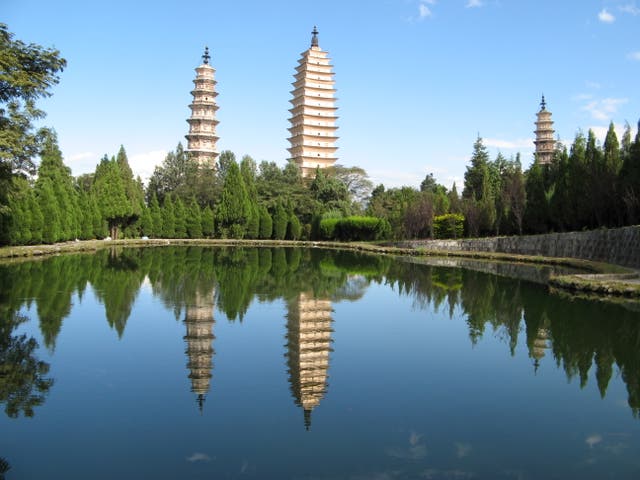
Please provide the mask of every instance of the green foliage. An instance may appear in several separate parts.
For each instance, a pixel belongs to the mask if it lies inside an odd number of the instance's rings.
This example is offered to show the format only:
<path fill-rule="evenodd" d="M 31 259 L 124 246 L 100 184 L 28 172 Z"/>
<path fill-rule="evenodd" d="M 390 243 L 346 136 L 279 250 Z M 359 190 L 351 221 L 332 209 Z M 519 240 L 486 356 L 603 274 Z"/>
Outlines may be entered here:
<path fill-rule="evenodd" d="M 259 213 L 259 239 L 268 239 L 272 238 L 273 232 L 273 222 L 271 216 L 269 212 L 265 206 L 260 206 L 258 211 Z"/>
<path fill-rule="evenodd" d="M 176 238 L 176 221 L 174 205 L 171 194 L 168 194 L 165 198 L 161 209 L 162 213 L 162 238 Z"/>
<path fill-rule="evenodd" d="M 186 217 L 186 224 L 187 234 L 188 238 L 203 238 L 202 219 L 202 213 L 194 196 L 189 203 L 187 212 Z"/>
<path fill-rule="evenodd" d="M 175 229 L 175 238 L 187 238 L 186 215 L 186 210 L 184 204 L 180 198 L 178 197 L 174 203 Z"/>
<path fill-rule="evenodd" d="M 302 231 L 302 227 L 300 222 L 298 218 L 293 214 L 291 214 L 288 223 L 287 228 L 286 239 L 291 240 L 296 240 L 300 239 Z"/>
<path fill-rule="evenodd" d="M 460 238 L 463 236 L 465 219 L 463 215 L 458 213 L 453 213 L 449 214 L 445 214 L 434 217 L 433 225 L 434 237 L 439 239 L 456 238 Z"/>
<path fill-rule="evenodd" d="M 45 116 L 44 112 L 36 108 L 35 100 L 52 95 L 49 90 L 60 81 L 58 73 L 63 71 L 66 63 L 57 50 L 45 48 L 35 44 L 26 44 L 20 40 L 16 40 L 5 24 L 0 23 L 0 175 L 6 179 L 6 174 L 22 172 L 33 173 L 35 167 L 32 159 L 39 154 L 47 132 L 45 128 L 34 131 L 33 123 Z M 0 207 L 6 205 L 1 202 Z"/>
<path fill-rule="evenodd" d="M 152 223 L 150 236 L 157 238 L 161 238 L 163 235 L 163 213 L 159 204 L 157 197 L 154 192 L 151 197 L 149 207 Z"/>
<path fill-rule="evenodd" d="M 220 232 L 230 232 L 233 238 L 243 238 L 246 232 L 246 225 L 251 213 L 251 206 L 247 192 L 239 167 L 235 161 L 229 161 L 228 165 L 226 169 L 224 184 L 221 197 L 217 207 L 216 215 L 217 227 Z"/>
<path fill-rule="evenodd" d="M 153 220 L 151 212 L 151 209 L 145 206 L 141 212 L 140 221 L 140 232 L 142 236 L 152 237 L 153 233 Z"/>
<path fill-rule="evenodd" d="M 202 227 L 202 235 L 206 238 L 214 238 L 214 214 L 212 209 L 207 205 L 202 212 L 202 221 L 201 219 Z"/>
<path fill-rule="evenodd" d="M 60 213 L 56 199 L 52 182 L 49 178 L 44 178 L 37 183 L 36 192 L 40 209 L 45 220 L 43 224 L 42 235 L 42 239 L 43 243 L 49 244 L 57 242 L 61 238 L 60 223 Z"/>
<path fill-rule="evenodd" d="M 285 209 L 280 202 L 276 207 L 275 211 L 272 217 L 273 221 L 273 238 L 277 240 L 281 240 L 285 239 L 287 230 L 288 221 L 288 217 L 287 213 Z"/>
<path fill-rule="evenodd" d="M 118 164 L 114 158 L 110 159 L 105 155 L 96 168 L 92 192 L 95 197 L 101 212 L 103 218 L 107 222 L 110 234 L 113 239 L 117 239 L 118 235 L 119 229 L 127 225 L 134 219 L 134 210 L 131 202 L 127 199 L 124 182 Z"/>
<path fill-rule="evenodd" d="M 325 218 L 320 221 L 318 231 L 321 239 L 329 240 L 350 241 L 366 241 L 381 240 L 389 237 L 391 230 L 390 224 L 384 219 L 372 217 L 353 216 L 342 218 Z"/>

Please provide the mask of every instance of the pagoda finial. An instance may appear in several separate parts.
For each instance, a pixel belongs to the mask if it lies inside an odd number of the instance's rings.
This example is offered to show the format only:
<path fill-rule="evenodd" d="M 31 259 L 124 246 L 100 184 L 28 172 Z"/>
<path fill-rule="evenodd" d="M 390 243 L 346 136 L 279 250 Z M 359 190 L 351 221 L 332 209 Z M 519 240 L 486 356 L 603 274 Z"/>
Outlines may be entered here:
<path fill-rule="evenodd" d="M 202 55 L 203 61 L 203 63 L 208 65 L 209 63 L 210 58 L 208 46 L 205 46 L 205 50 L 203 56 Z"/>
<path fill-rule="evenodd" d="M 312 37 L 311 46 L 314 47 L 318 47 L 318 33 L 319 33 L 316 26 L 314 26 L 314 28 L 312 32 Z"/>
<path fill-rule="evenodd" d="M 546 103 L 545 98 L 543 93 L 540 106 L 541 104 L 541 110 L 545 110 L 546 108 Z"/>

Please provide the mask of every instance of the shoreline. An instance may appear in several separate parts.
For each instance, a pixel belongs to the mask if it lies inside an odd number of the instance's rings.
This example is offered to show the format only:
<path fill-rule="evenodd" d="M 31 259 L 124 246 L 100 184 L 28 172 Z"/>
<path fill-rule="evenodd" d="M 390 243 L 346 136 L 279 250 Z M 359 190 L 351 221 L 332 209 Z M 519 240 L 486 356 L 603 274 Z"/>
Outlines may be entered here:
<path fill-rule="evenodd" d="M 211 239 L 125 239 L 123 240 L 91 240 L 66 242 L 48 245 L 12 246 L 0 248 L 0 263 L 11 263 L 17 260 L 33 260 L 66 253 L 89 253 L 112 247 L 137 248 L 141 247 L 184 246 L 293 247 L 320 248 L 359 251 L 365 253 L 399 256 L 405 256 L 479 259 L 491 261 L 569 267 L 581 270 L 584 273 L 553 276 L 548 281 L 548 286 L 566 291 L 594 295 L 598 297 L 609 296 L 640 299 L 640 275 L 638 271 L 617 265 L 574 258 L 537 256 L 490 252 L 451 250 L 430 250 L 420 247 L 395 246 L 391 243 L 379 244 L 355 242 L 350 243 L 317 241 Z"/>

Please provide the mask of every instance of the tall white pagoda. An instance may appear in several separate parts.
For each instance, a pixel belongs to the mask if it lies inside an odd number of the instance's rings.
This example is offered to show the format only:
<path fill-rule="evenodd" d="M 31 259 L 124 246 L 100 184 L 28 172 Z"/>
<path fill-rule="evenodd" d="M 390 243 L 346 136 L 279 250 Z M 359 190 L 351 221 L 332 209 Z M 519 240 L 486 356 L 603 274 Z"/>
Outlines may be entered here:
<path fill-rule="evenodd" d="M 542 95 L 541 108 L 537 114 L 536 129 L 534 133 L 536 134 L 535 147 L 535 161 L 541 164 L 551 164 L 553 160 L 556 141 L 554 139 L 553 121 L 551 119 L 551 112 L 547 111 L 544 95 Z"/>
<path fill-rule="evenodd" d="M 294 76 L 292 105 L 289 131 L 290 157 L 300 168 L 303 176 L 313 176 L 317 167 L 326 168 L 334 165 L 337 159 L 335 142 L 337 141 L 336 110 L 337 112 L 333 73 L 328 52 L 322 50 L 318 44 L 318 32 L 315 26 L 312 35 L 311 47 L 302 54 Z"/>
<path fill-rule="evenodd" d="M 185 136 L 187 140 L 187 150 L 197 161 L 200 166 L 214 167 L 216 158 L 219 154 L 216 149 L 216 143 L 219 138 L 216 134 L 216 127 L 219 122 L 216 118 L 217 105 L 215 101 L 217 94 L 215 90 L 215 69 L 209 64 L 210 58 L 208 47 L 205 47 L 202 64 L 195 69 L 196 75 L 192 92 L 193 100 L 189 107 L 191 111 L 191 116 L 187 121 L 189 125 L 189 133 Z"/>

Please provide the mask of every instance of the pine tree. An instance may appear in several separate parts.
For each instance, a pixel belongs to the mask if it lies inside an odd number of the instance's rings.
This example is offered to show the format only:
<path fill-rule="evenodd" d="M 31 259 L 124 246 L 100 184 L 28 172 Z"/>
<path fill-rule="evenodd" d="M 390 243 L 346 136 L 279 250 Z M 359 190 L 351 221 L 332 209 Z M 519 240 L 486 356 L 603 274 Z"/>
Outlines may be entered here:
<path fill-rule="evenodd" d="M 144 207 L 141 213 L 140 222 L 140 228 L 142 236 L 151 237 L 153 233 L 153 221 L 151 211 L 151 209 L 147 207 Z"/>
<path fill-rule="evenodd" d="M 290 240 L 298 240 L 300 237 L 302 232 L 302 228 L 301 224 L 299 220 L 295 214 L 291 213 L 289 219 L 287 226 L 287 231 L 286 238 Z"/>
<path fill-rule="evenodd" d="M 603 212 L 605 224 L 610 227 L 619 226 L 623 223 L 624 210 L 619 203 L 620 194 L 617 181 L 622 165 L 620 145 L 618 141 L 613 122 L 611 122 L 603 146 L 603 172 L 600 181 L 602 186 Z"/>
<path fill-rule="evenodd" d="M 31 220 L 30 237 L 31 235 L 30 242 L 33 244 L 42 244 L 44 223 L 44 217 L 34 190 L 30 188 L 28 196 L 29 209 Z"/>
<path fill-rule="evenodd" d="M 524 229 L 532 233 L 546 233 L 549 216 L 547 199 L 545 187 L 543 168 L 538 162 L 534 162 L 526 175 L 526 207 L 524 217 Z"/>
<path fill-rule="evenodd" d="M 106 154 L 96 168 L 94 181 L 92 189 L 102 216 L 107 222 L 110 234 L 113 239 L 117 239 L 120 228 L 129 224 L 133 213 L 132 205 L 126 197 L 125 186 L 120 173 L 119 167 L 115 159 L 109 160 Z"/>
<path fill-rule="evenodd" d="M 471 165 L 467 167 L 464 177 L 464 181 L 463 198 L 473 198 L 477 200 L 482 199 L 485 194 L 484 188 L 488 185 L 487 178 L 489 174 L 488 168 L 489 158 L 488 152 L 482 141 L 482 137 L 478 136 L 473 147 L 473 153 L 471 159 Z"/>

